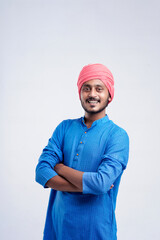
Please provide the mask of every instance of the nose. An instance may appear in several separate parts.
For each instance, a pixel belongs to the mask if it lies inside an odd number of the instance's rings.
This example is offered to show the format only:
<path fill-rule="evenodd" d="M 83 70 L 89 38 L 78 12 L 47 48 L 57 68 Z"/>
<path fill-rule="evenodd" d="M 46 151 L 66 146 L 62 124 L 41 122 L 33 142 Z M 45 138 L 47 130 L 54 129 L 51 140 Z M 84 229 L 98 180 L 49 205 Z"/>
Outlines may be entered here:
<path fill-rule="evenodd" d="M 92 88 L 89 93 L 89 97 L 96 97 L 97 95 L 96 89 Z"/>

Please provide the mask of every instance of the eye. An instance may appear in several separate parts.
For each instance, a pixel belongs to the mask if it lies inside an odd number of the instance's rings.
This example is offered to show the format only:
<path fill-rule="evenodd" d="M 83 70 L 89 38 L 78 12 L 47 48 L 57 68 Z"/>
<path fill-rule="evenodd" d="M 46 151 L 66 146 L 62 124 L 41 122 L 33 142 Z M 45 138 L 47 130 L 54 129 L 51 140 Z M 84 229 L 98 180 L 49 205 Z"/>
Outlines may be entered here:
<path fill-rule="evenodd" d="M 83 87 L 83 91 L 90 91 L 90 88 L 86 86 L 87 87 Z"/>
<path fill-rule="evenodd" d="M 98 93 L 99 92 L 103 90 L 103 88 L 99 87 L 97 89 Z"/>

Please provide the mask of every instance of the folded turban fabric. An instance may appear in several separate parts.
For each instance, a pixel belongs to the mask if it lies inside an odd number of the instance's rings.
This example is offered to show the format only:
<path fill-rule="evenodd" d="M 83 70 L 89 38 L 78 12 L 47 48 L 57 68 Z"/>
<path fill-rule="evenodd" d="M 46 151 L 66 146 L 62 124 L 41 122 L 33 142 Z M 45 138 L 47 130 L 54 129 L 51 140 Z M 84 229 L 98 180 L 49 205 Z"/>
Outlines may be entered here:
<path fill-rule="evenodd" d="M 112 100 L 114 96 L 114 79 L 112 74 L 108 68 L 102 64 L 97 63 L 95 64 L 90 64 L 83 67 L 79 75 L 77 83 L 79 95 L 80 100 L 81 98 L 80 94 L 82 85 L 87 81 L 94 79 L 98 79 L 102 81 L 104 83 L 108 90 L 111 96 L 111 101 L 110 99 L 109 104 Z"/>

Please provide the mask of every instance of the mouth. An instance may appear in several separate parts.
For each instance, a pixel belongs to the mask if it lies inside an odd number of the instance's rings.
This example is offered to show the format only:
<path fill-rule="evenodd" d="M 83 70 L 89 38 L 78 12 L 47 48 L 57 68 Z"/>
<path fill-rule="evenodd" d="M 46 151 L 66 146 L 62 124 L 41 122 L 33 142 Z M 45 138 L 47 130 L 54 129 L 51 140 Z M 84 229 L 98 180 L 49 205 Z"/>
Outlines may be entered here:
<path fill-rule="evenodd" d="M 99 101 L 97 100 L 88 100 L 87 103 L 89 103 L 91 105 L 95 105 L 99 103 Z"/>

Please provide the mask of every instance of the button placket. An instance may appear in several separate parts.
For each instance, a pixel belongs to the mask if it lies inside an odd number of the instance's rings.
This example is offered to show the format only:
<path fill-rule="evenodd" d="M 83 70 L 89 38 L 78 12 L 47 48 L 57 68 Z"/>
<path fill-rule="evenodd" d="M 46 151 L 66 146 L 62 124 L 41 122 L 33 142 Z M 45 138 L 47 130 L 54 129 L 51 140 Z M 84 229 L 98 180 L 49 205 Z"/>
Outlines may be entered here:
<path fill-rule="evenodd" d="M 86 130 L 82 133 L 81 138 L 82 139 L 80 139 L 76 150 L 74 160 L 73 158 L 73 163 L 72 167 L 75 168 L 76 168 L 77 165 L 79 161 L 79 159 L 81 156 L 82 150 L 83 152 L 84 145 L 86 141 L 87 135 L 88 135 L 87 132 L 89 131 Z"/>
<path fill-rule="evenodd" d="M 78 145 L 77 148 L 74 159 L 74 162 L 77 162 L 79 158 L 81 153 L 83 150 L 84 145 L 86 136 L 87 136 L 87 131 L 85 131 L 82 135 Z"/>

